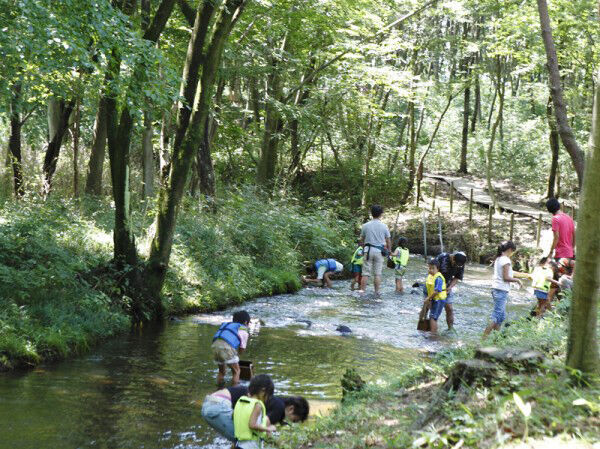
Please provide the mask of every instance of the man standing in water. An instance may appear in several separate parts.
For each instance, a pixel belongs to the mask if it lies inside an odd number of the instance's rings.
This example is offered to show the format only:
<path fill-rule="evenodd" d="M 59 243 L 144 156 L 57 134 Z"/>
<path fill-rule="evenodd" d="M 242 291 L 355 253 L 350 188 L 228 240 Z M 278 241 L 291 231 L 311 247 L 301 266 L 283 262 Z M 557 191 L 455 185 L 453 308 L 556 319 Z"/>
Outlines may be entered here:
<path fill-rule="evenodd" d="M 436 259 L 440 265 L 440 270 L 439 270 L 445 279 L 447 287 L 447 295 L 445 307 L 446 319 L 449 330 L 452 330 L 454 325 L 454 320 L 453 303 L 455 296 L 454 288 L 458 281 L 463 281 L 464 272 L 464 268 L 467 258 L 465 252 L 455 252 L 450 254 L 443 252 L 438 255 Z"/>
<path fill-rule="evenodd" d="M 368 284 L 369 277 L 374 276 L 375 297 L 380 297 L 381 276 L 385 259 L 391 252 L 391 236 L 387 225 L 380 221 L 383 211 L 383 207 L 379 205 L 372 205 L 371 210 L 372 220 L 364 224 L 361 229 L 361 244 L 364 244 L 362 276 L 360 288 L 360 292 L 364 293 Z"/>
<path fill-rule="evenodd" d="M 556 262 L 561 258 L 566 258 L 570 260 L 574 259 L 575 231 L 575 227 L 573 219 L 568 215 L 564 213 L 560 210 L 560 202 L 555 198 L 550 198 L 546 203 L 547 210 L 553 215 L 552 220 L 553 242 L 547 257 L 550 258 L 554 255 Z"/>

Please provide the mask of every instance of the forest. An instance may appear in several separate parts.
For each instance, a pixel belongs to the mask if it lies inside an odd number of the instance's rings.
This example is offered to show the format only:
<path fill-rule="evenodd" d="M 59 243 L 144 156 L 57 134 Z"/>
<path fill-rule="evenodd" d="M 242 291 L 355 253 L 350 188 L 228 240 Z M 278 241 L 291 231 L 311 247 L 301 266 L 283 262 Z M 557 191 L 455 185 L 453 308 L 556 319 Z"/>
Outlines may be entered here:
<path fill-rule="evenodd" d="M 560 365 L 580 381 L 558 373 L 551 396 L 567 383 L 587 400 L 588 421 L 537 423 L 540 434 L 594 435 L 600 408 L 596 379 L 600 366 L 597 336 L 600 251 L 598 208 L 600 204 L 600 3 L 592 0 L 430 0 L 0 0 L 0 373 L 84 354 L 100 342 L 169 317 L 218 311 L 258 297 L 298 292 L 307 266 L 324 257 L 349 263 L 361 224 L 367 220 L 371 204 L 383 205 L 390 229 L 421 238 L 421 212 L 435 212 L 437 189 L 430 174 L 478 181 L 493 203 L 481 213 L 473 226 L 445 213 L 438 231 L 457 234 L 472 262 L 484 262 L 509 232 L 492 228 L 492 215 L 503 224 L 511 219 L 500 203 L 523 201 L 543 213 L 545 200 L 556 197 L 577 219 L 577 268 L 570 307 L 558 308 L 550 332 L 555 349 L 543 345 L 544 329 L 532 331 L 535 349 L 553 353 Z M 401 438 L 344 439 L 344 406 L 324 422 L 285 437 L 281 447 L 459 447 L 478 447 L 474 436 L 409 433 Z M 541 217 L 516 226 L 524 272 L 540 254 Z M 378 425 L 363 410 L 379 406 L 388 389 L 359 393 L 349 404 L 360 426 Z M 394 388 L 438 375 L 465 351 L 459 349 L 430 370 L 405 372 Z M 498 346 L 527 344 L 528 322 L 514 327 L 521 335 L 496 337 Z M 526 443 L 528 415 L 523 410 Z M 501 447 L 497 441 L 484 447 Z"/>

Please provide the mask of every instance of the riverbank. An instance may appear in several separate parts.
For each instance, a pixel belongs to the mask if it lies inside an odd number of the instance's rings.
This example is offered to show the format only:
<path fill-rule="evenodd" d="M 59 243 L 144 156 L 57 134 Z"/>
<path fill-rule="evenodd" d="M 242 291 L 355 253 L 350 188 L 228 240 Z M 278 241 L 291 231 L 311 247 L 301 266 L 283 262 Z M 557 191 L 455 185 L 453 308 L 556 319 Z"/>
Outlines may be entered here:
<path fill-rule="evenodd" d="M 462 382 L 448 394 L 446 383 L 458 361 L 472 359 L 475 354 L 475 345 L 443 351 L 434 356 L 432 360 L 419 362 L 407 367 L 402 376 L 394 379 L 382 379 L 366 386 L 363 391 L 353 393 L 330 415 L 284 434 L 277 444 L 279 448 L 386 448 L 391 447 L 454 448 L 467 447 L 480 449 L 502 447 L 577 447 L 596 448 L 600 438 L 600 389 L 597 385 L 583 387 L 576 373 L 566 374 L 564 367 L 567 337 L 567 316 L 568 300 L 564 300 L 557 309 L 542 320 L 521 318 L 488 339 L 485 343 L 500 348 L 532 348 L 544 354 L 543 362 L 520 365 L 502 366 L 493 376 L 483 375 L 468 384 Z M 521 409 L 518 404 L 519 398 L 524 402 Z M 526 417 L 528 406 L 532 410 Z"/>
<path fill-rule="evenodd" d="M 79 201 L 63 201 L 7 203 L 0 210 L 0 370 L 32 367 L 40 363 L 83 352 L 100 340 L 128 330 L 132 324 L 129 314 L 131 301 L 124 293 L 124 273 L 111 271 L 113 210 L 110 204 L 94 199 L 83 199 Z M 259 296 L 294 291 L 300 288 L 300 275 L 305 263 L 326 255 L 348 261 L 352 248 L 352 229 L 324 210 L 305 211 L 291 198 L 283 200 L 269 200 L 251 191 L 230 191 L 218 205 L 218 212 L 213 214 L 196 202 L 185 204 L 181 209 L 168 276 L 162 295 L 168 315 L 217 310 Z M 152 234 L 152 206 L 141 206 L 132 212 L 136 234 L 144 237 L 137 243 L 142 258 L 147 252 Z"/>

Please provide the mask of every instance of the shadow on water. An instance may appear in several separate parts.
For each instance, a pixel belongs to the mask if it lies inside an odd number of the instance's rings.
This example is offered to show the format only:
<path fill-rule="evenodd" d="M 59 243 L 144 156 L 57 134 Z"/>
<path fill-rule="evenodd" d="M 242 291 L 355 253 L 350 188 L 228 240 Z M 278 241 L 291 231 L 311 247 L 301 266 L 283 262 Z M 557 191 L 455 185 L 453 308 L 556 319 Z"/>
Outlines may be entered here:
<path fill-rule="evenodd" d="M 219 313 L 194 316 L 124 335 L 102 345 L 93 354 L 29 372 L 0 376 L 0 448 L 226 448 L 230 446 L 203 423 L 200 417 L 200 405 L 204 396 L 213 390 L 216 368 L 211 358 L 210 343 L 217 325 L 231 317 L 232 309 Z M 479 338 L 491 311 L 489 288 L 491 269 L 483 266 L 469 266 L 455 304 L 456 336 L 433 339 L 416 330 L 416 318 L 422 302 L 421 293 L 410 294 L 410 284 L 423 280 L 426 268 L 422 259 L 412 258 L 405 280 L 406 294 L 399 296 L 394 293 L 393 275 L 387 270 L 381 299 L 366 299 L 348 291 L 348 281 L 336 282 L 333 289 L 306 288 L 297 294 L 262 298 L 246 303 L 243 307 L 265 324 L 255 326 L 248 350 L 244 357 L 254 361 L 256 373 L 269 373 L 274 379 L 277 394 L 301 394 L 310 399 L 313 409 L 325 410 L 341 396 L 339 380 L 347 367 L 355 367 L 367 380 L 385 379 L 401 372 L 408 363 L 428 353 Z M 525 290 L 512 292 L 509 316 L 525 312 L 525 305 L 531 302 Z M 353 333 L 343 336 L 335 331 L 340 324 L 350 327 Z M 440 328 L 446 328 L 442 317 Z"/>

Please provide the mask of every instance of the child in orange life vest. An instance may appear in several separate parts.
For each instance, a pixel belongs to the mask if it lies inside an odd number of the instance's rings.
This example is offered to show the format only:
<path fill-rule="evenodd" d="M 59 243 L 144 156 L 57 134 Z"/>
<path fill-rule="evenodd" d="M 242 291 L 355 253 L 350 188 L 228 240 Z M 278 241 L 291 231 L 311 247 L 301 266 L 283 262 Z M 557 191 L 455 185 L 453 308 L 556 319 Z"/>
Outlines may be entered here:
<path fill-rule="evenodd" d="M 245 350 L 249 337 L 248 326 L 250 322 L 250 314 L 246 311 L 238 311 L 233 314 L 232 322 L 223 322 L 213 337 L 213 342 L 211 346 L 215 362 L 218 363 L 217 386 L 222 387 L 224 383 L 224 379 L 226 372 L 226 366 L 230 367 L 232 374 L 232 387 L 239 383 L 240 371 L 238 353 Z"/>
<path fill-rule="evenodd" d="M 434 257 L 428 261 L 428 274 L 425 285 L 427 293 L 427 296 L 424 301 L 422 312 L 422 317 L 425 317 L 429 308 L 430 310 L 430 331 L 434 334 L 436 334 L 438 328 L 437 321 L 446 304 L 446 298 L 447 296 L 445 279 L 439 271 L 439 263 Z"/>
<path fill-rule="evenodd" d="M 234 432 L 236 440 L 235 449 L 257 449 L 262 448 L 262 437 L 265 432 L 269 433 L 276 430 L 275 426 L 268 422 L 265 404 L 273 394 L 274 390 L 274 386 L 271 379 L 268 375 L 263 374 L 253 377 L 249 384 L 247 396 L 241 396 L 236 403 L 233 413 Z"/>

